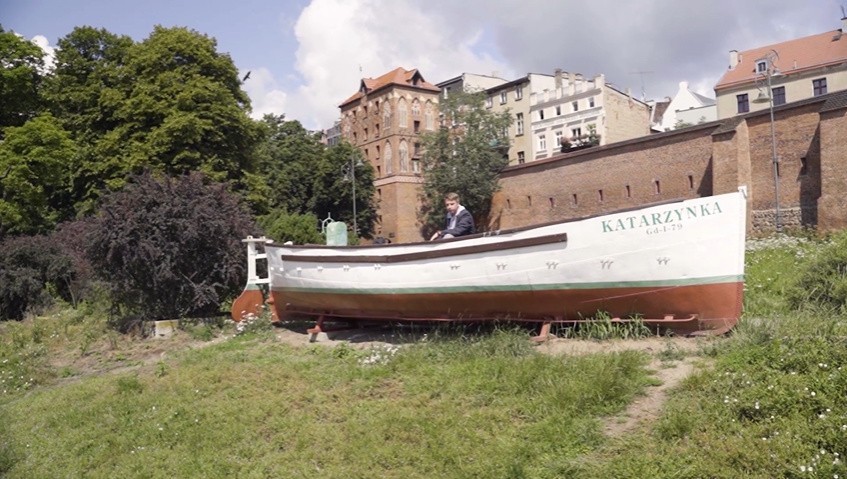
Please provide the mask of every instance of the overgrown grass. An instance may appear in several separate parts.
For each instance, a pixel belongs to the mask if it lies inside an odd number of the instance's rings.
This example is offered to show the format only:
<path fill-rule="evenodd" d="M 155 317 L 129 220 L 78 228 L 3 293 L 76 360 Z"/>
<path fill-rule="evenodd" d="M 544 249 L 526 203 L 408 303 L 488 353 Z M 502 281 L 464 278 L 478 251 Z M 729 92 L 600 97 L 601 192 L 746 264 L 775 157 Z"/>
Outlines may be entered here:
<path fill-rule="evenodd" d="M 537 354 L 524 331 L 510 330 L 479 331 L 456 328 L 439 329 L 422 341 L 360 349 L 350 345 L 291 348 L 278 343 L 261 319 L 230 339 L 205 348 L 177 354 L 131 372 L 99 375 L 60 382 L 57 377 L 75 374 L 52 369 L 47 359 L 59 348 L 84 357 L 119 339 L 109 337 L 104 322 L 77 312 L 0 326 L 0 380 L 11 386 L 0 397 L 0 477 L 358 477 L 695 478 L 847 477 L 847 318 L 837 310 L 789 302 L 788 295 L 809 273 L 809 261 L 831 242 L 784 237 L 749 242 L 744 318 L 727 339 L 708 343 L 711 365 L 690 377 L 671 396 L 658 420 L 622 437 L 606 438 L 600 433 L 603 418 L 618 413 L 653 380 L 645 369 L 647 355 L 631 352 L 575 357 L 554 357 Z M 594 340 L 643 336 L 638 324 L 623 330 L 611 320 L 601 318 L 568 334 Z M 655 357 L 668 362 L 680 360 L 685 354 L 668 341 Z M 206 339 L 219 333 L 206 323 L 186 328 L 192 337 Z"/>
<path fill-rule="evenodd" d="M 484 336 L 439 337 L 401 348 L 358 350 L 351 347 L 294 349 L 245 335 L 205 349 L 192 351 L 166 364 L 164 374 L 151 371 L 93 378 L 57 388 L 41 389 L 7 402 L 3 408 L 10 419 L 1 451 L 7 459 L 6 477 L 398 477 L 558 477 L 563 462 L 602 443 L 598 417 L 621 410 L 646 383 L 645 356 L 634 352 L 574 358 L 544 356 L 534 351 L 524 334 L 502 331 Z"/>

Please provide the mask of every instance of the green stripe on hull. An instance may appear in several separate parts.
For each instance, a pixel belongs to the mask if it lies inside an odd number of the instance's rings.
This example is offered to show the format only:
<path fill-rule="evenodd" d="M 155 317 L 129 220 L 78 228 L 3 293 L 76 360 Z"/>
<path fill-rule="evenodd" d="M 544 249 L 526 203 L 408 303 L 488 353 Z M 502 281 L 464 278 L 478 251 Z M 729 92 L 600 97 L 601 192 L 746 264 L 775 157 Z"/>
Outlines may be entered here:
<path fill-rule="evenodd" d="M 512 292 L 563 290 L 576 290 L 636 288 L 676 287 L 743 282 L 745 275 L 728 275 L 704 278 L 691 278 L 667 280 L 581 283 L 565 283 L 526 285 L 461 286 L 449 287 L 387 288 L 316 288 L 288 287 L 284 288 L 274 287 L 273 291 L 282 291 L 337 294 L 385 294 L 389 295 L 408 294 L 426 294 L 484 292 Z"/>

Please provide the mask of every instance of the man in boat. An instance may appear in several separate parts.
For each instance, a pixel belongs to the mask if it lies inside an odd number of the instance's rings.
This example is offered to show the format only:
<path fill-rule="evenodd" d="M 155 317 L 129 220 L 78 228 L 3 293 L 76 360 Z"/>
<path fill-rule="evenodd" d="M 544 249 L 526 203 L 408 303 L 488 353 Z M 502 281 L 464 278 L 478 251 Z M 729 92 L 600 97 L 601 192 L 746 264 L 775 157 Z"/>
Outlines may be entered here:
<path fill-rule="evenodd" d="M 471 214 L 465 207 L 460 204 L 460 198 L 457 193 L 451 192 L 444 196 L 445 206 L 447 211 L 445 229 L 437 231 L 431 236 L 430 241 L 441 239 L 453 238 L 471 234 L 475 232 L 474 220 Z"/>

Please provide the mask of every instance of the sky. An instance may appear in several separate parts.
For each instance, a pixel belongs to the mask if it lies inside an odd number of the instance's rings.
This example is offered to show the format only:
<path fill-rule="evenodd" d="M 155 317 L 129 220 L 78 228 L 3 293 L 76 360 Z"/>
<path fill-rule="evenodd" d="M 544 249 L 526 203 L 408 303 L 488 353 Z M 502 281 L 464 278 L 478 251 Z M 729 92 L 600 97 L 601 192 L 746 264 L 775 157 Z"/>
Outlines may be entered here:
<path fill-rule="evenodd" d="M 730 50 L 741 51 L 840 28 L 847 0 L 588 0 L 65 0 L 0 0 L 0 25 L 36 42 L 48 52 L 77 26 L 93 26 L 143 42 L 157 26 L 186 27 L 216 39 L 218 52 L 229 54 L 242 76 L 251 73 L 242 86 L 251 98 L 253 118 L 272 113 L 299 121 L 308 129 L 329 128 L 340 115 L 338 105 L 357 91 L 362 78 L 375 78 L 395 68 L 417 69 L 433 85 L 466 72 L 497 76 L 510 81 L 532 73 L 552 74 L 556 68 L 590 77 L 602 73 L 613 86 L 640 99 L 657 100 L 674 96 L 684 80 L 697 92 L 714 99 L 713 87 L 728 67 Z"/>

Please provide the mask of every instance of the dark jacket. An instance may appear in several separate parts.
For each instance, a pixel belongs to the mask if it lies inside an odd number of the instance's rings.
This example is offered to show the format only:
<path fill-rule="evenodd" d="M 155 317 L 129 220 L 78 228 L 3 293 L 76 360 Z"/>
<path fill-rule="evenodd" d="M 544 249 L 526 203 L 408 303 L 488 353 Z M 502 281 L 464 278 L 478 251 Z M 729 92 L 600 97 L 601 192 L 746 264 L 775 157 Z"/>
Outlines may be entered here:
<path fill-rule="evenodd" d="M 445 229 L 441 231 L 441 236 L 448 234 L 450 234 L 456 237 L 474 234 L 475 232 L 474 220 L 470 212 L 467 209 L 463 209 L 458 212 L 456 224 L 454 228 L 449 228 L 451 217 L 447 214 L 445 225 Z"/>

